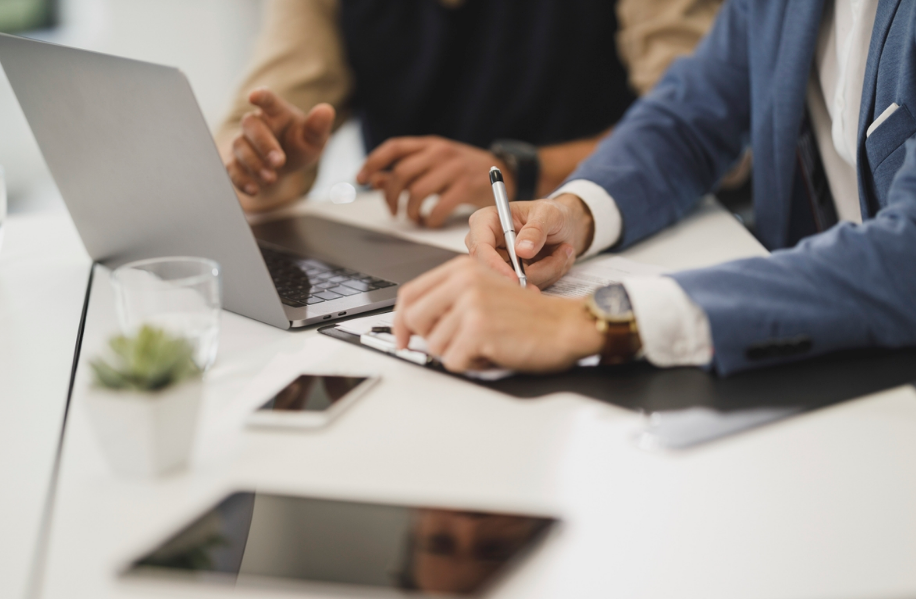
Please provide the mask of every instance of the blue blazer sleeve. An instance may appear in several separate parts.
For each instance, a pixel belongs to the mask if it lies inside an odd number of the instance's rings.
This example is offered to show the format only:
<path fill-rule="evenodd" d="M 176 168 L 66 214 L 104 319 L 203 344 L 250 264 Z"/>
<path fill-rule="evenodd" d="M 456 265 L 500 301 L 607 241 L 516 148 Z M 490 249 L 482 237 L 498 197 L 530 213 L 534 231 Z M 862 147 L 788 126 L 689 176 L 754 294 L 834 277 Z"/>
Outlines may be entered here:
<path fill-rule="evenodd" d="M 748 12 L 745 0 L 734 0 L 724 5 L 711 32 L 699 45 L 694 55 L 676 61 L 653 91 L 634 105 L 613 131 L 567 180 L 586 179 L 601 185 L 618 204 L 624 225 L 618 248 L 623 248 L 677 221 L 706 193 L 716 184 L 741 155 L 750 125 L 750 90 L 748 60 Z"/>
<path fill-rule="evenodd" d="M 805 239 L 792 249 L 779 251 L 766 258 L 754 258 L 672 275 L 709 317 L 715 352 L 714 367 L 723 374 L 843 349 L 863 347 L 900 347 L 916 345 L 916 138 L 906 141 L 905 161 L 891 183 L 887 206 L 862 225 L 842 223 L 823 233 Z"/>

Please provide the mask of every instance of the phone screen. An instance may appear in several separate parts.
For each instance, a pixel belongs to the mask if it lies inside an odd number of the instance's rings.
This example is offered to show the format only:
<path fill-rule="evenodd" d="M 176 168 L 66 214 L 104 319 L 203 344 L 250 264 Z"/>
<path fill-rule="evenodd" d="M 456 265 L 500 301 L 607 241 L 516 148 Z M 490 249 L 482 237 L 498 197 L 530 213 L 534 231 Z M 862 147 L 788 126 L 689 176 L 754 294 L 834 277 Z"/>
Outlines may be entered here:
<path fill-rule="evenodd" d="M 321 412 L 326 410 L 368 379 L 361 377 L 300 375 L 268 401 L 260 407 L 258 411 L 313 412 Z"/>

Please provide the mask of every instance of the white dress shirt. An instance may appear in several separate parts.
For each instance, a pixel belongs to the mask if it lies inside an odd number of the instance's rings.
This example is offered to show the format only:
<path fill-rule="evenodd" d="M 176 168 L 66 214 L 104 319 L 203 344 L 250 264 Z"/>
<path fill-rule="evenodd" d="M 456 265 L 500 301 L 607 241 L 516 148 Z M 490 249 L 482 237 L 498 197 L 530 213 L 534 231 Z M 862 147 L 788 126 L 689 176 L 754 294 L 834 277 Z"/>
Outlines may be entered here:
<path fill-rule="evenodd" d="M 858 192 L 856 169 L 857 130 L 867 56 L 879 0 L 828 0 L 818 41 L 816 68 L 809 83 L 807 101 L 814 131 L 839 219 L 862 223 Z M 624 280 L 638 324 L 646 358 L 656 366 L 705 365 L 711 361 L 714 351 L 708 318 L 673 279 L 665 277 L 641 277 Z M 566 193 L 577 195 L 591 210 L 595 223 L 594 237 L 591 245 L 582 257 L 589 257 L 616 244 L 623 226 L 621 214 L 612 197 L 601 187 L 589 181 L 573 180 L 556 190 L 551 197 Z M 875 120 L 869 132 L 886 116 Z"/>

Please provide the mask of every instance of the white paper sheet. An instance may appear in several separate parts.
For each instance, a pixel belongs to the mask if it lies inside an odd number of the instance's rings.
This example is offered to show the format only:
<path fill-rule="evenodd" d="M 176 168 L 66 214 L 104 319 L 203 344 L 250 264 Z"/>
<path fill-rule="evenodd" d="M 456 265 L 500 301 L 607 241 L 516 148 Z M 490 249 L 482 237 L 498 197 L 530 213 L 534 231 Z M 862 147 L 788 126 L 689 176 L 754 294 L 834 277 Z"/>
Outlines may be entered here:
<path fill-rule="evenodd" d="M 584 297 L 599 288 L 632 276 L 657 276 L 665 273 L 666 269 L 653 265 L 641 263 L 616 256 L 597 256 L 572 267 L 570 272 L 553 285 L 542 292 L 546 294 L 561 297 Z"/>

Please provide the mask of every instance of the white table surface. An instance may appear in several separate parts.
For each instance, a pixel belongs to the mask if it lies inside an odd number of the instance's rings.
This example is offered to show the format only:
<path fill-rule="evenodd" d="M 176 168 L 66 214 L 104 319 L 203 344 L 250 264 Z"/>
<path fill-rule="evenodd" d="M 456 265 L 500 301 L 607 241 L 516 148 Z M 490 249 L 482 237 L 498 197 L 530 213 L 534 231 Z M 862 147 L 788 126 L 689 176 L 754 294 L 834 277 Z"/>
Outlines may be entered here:
<path fill-rule="evenodd" d="M 631 442 L 642 421 L 635 413 L 566 393 L 523 401 L 307 331 L 285 332 L 224 312 L 218 361 L 207 376 L 205 401 L 191 469 L 161 479 L 117 479 L 107 470 L 82 403 L 88 379 L 85 364 L 115 328 L 113 301 L 105 269 L 97 269 L 80 364 L 68 423 L 40 596 L 52 598 L 158 597 L 295 596 L 287 593 L 118 581 L 115 570 L 231 490 L 242 488 L 483 509 L 528 510 L 561 516 L 563 531 L 498 590 L 496 597 L 898 597 L 916 595 L 916 392 L 909 386 L 811 413 L 682 453 L 646 453 Z M 328 429 L 304 435 L 245 431 L 243 417 L 264 399 L 263 383 L 302 370 L 381 374 L 383 382 Z M 673 268 L 698 266 L 764 251 L 722 208 L 706 203 L 685 222 L 625 253 L 628 257 Z M 342 206 L 312 204 L 301 208 L 413 237 L 433 235 L 385 219 L 380 200 L 366 199 Z M 434 235 L 440 245 L 456 248 L 464 232 L 457 226 Z"/>
<path fill-rule="evenodd" d="M 91 263 L 66 212 L 59 208 L 48 213 L 11 215 L 6 221 L 4 245 L 0 249 L 0 477 L 0 583 L 3 597 L 22 597 L 25 592 L 50 484 L 61 433 L 79 322 L 83 306 Z"/>

